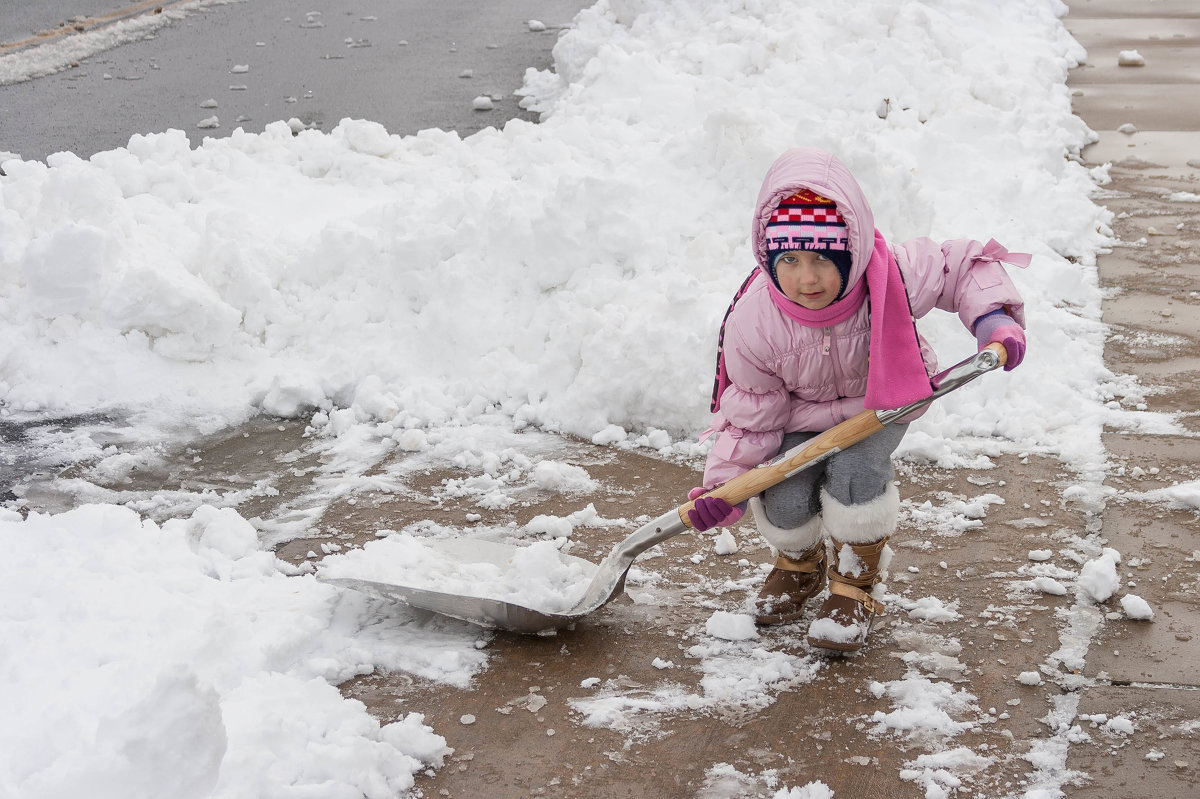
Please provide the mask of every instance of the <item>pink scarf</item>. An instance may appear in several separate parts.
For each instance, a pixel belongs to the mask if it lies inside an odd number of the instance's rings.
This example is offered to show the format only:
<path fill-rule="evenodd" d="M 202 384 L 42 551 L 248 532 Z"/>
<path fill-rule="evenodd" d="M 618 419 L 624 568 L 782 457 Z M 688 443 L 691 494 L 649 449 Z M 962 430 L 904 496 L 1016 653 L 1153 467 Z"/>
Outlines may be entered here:
<path fill-rule="evenodd" d="M 767 287 L 776 305 L 785 315 L 803 325 L 811 327 L 824 327 L 844 321 L 856 312 L 867 295 L 871 297 L 869 362 L 865 404 L 867 409 L 893 409 L 927 398 L 933 393 L 925 368 L 905 287 L 898 265 L 881 233 L 876 229 L 873 251 L 865 272 L 865 280 L 861 280 L 845 295 L 820 311 L 807 309 L 789 299 L 772 283 Z"/>

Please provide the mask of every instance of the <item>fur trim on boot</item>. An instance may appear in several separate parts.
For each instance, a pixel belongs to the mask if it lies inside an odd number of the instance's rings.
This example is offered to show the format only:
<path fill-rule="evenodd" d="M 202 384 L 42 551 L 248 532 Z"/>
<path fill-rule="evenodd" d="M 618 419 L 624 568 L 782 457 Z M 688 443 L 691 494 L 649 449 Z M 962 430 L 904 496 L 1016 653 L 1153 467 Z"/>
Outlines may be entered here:
<path fill-rule="evenodd" d="M 820 516 L 816 517 L 796 528 L 786 529 L 777 527 L 768 520 L 763 502 L 759 496 L 754 496 L 748 502 L 748 506 L 753 512 L 755 523 L 760 534 L 777 553 L 795 558 L 812 548 L 814 544 L 821 539 L 821 527 Z"/>

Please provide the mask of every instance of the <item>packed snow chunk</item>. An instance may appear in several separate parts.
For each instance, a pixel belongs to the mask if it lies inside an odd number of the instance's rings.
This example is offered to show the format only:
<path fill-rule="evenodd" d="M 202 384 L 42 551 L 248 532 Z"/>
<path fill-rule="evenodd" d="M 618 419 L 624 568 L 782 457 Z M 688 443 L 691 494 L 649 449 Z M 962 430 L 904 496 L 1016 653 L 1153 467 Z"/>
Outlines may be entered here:
<path fill-rule="evenodd" d="M 565 538 L 570 536 L 573 531 L 574 527 L 569 518 L 548 515 L 537 515 L 525 525 L 529 531 L 543 534 L 551 538 Z"/>
<path fill-rule="evenodd" d="M 706 621 L 705 630 L 709 636 L 731 641 L 751 640 L 759 636 L 753 617 L 749 615 L 733 613 L 722 611 L 717 611 Z"/>
<path fill-rule="evenodd" d="M 240 579 L 256 576 L 269 576 L 278 572 L 280 563 L 272 553 L 261 549 L 257 530 L 233 508 L 217 508 L 202 504 L 188 520 L 170 519 L 163 524 L 163 533 L 172 533 L 181 530 L 198 557 L 205 563 L 207 573 L 214 578 L 223 580 Z"/>
<path fill-rule="evenodd" d="M 1130 735 L 1134 732 L 1136 728 L 1132 720 L 1124 716 L 1115 716 L 1108 719 L 1104 724 L 1104 730 L 1112 734 L 1121 735 Z"/>
<path fill-rule="evenodd" d="M 1117 128 L 1117 132 L 1128 135 L 1132 135 L 1138 133 L 1138 129 L 1133 123 L 1124 123 Z"/>
<path fill-rule="evenodd" d="M 861 639 L 866 632 L 860 624 L 842 625 L 832 618 L 818 618 L 811 622 L 808 633 L 809 637 L 818 640 L 841 643 L 849 643 Z"/>
<path fill-rule="evenodd" d="M 1029 686 L 1037 686 L 1042 684 L 1042 678 L 1038 671 L 1025 671 L 1018 674 L 1017 681 L 1022 684 Z"/>
<path fill-rule="evenodd" d="M 818 780 L 801 787 L 786 788 L 778 790 L 771 799 L 834 799 L 834 791 L 824 783 Z"/>
<path fill-rule="evenodd" d="M 538 463 L 533 470 L 532 475 L 533 481 L 538 487 L 549 491 L 577 493 L 585 493 L 595 491 L 599 484 L 581 467 L 561 462 L 548 460 Z"/>
<path fill-rule="evenodd" d="M 1078 594 L 1081 600 L 1089 600 L 1096 603 L 1101 603 L 1108 600 L 1120 585 L 1120 579 L 1115 568 L 1121 559 L 1120 553 L 1112 548 L 1105 548 L 1101 556 L 1084 564 L 1077 579 Z"/>
<path fill-rule="evenodd" d="M 313 410 L 326 400 L 326 394 L 318 378 L 310 374 L 294 374 L 290 375 L 276 375 L 259 404 L 264 412 L 271 415 L 287 418 L 294 418 Z"/>
<path fill-rule="evenodd" d="M 492 98 L 486 95 L 482 95 L 474 98 L 472 102 L 472 108 L 477 111 L 486 111 L 494 109 L 494 104 Z"/>
<path fill-rule="evenodd" d="M 1042 593 L 1057 596 L 1064 596 L 1067 592 L 1067 587 L 1057 580 L 1047 576 L 1039 576 L 1029 581 L 1029 585 L 1034 589 Z"/>
<path fill-rule="evenodd" d="M 736 540 L 732 534 L 728 529 L 722 529 L 716 538 L 714 549 L 717 554 L 722 555 L 728 555 L 738 552 L 738 545 Z"/>
<path fill-rule="evenodd" d="M 1030 561 L 1041 562 L 1049 561 L 1053 556 L 1053 551 L 1045 549 L 1038 549 L 1034 550 L 1030 550 L 1027 556 Z"/>
<path fill-rule="evenodd" d="M 937 597 L 928 596 L 913 602 L 903 602 L 910 618 L 917 620 L 940 622 L 949 622 L 958 620 L 962 616 L 956 611 L 957 601 L 947 604 Z"/>
<path fill-rule="evenodd" d="M 1123 610 L 1128 618 L 1136 620 L 1144 620 L 1149 621 L 1154 619 L 1154 613 L 1148 602 L 1138 595 L 1132 594 L 1125 594 L 1120 601 Z"/>
<path fill-rule="evenodd" d="M 1140 67 L 1145 65 L 1145 58 L 1136 50 L 1121 50 L 1118 56 L 1118 65 L 1128 67 Z"/>
<path fill-rule="evenodd" d="M 398 148 L 398 138 L 391 136 L 382 124 L 364 120 L 355 120 L 345 119 L 331 133 L 331 138 L 343 140 L 352 151 L 383 158 L 392 155 Z"/>
<path fill-rule="evenodd" d="M 428 438 L 425 431 L 415 428 L 397 431 L 393 434 L 393 438 L 402 450 L 408 452 L 421 452 L 428 448 Z"/>
<path fill-rule="evenodd" d="M 547 27 L 544 22 L 534 19 L 527 20 L 527 27 L 530 32 L 540 32 L 545 31 Z"/>
<path fill-rule="evenodd" d="M 628 437 L 627 431 L 623 428 L 617 425 L 609 424 L 591 437 L 592 443 L 601 446 L 609 445 L 619 443 L 625 441 Z"/>
<path fill-rule="evenodd" d="M 369 580 L 423 590 L 483 598 L 512 603 L 547 613 L 557 613 L 571 608 L 581 599 L 596 571 L 596 564 L 560 553 L 553 541 L 542 541 L 518 548 L 477 538 L 466 537 L 429 540 L 401 532 L 368 543 L 361 549 L 325 558 L 318 573 L 324 578 L 345 578 Z"/>
<path fill-rule="evenodd" d="M 220 127 L 219 118 L 215 115 L 201 120 L 195 124 L 198 129 L 215 129 Z"/>

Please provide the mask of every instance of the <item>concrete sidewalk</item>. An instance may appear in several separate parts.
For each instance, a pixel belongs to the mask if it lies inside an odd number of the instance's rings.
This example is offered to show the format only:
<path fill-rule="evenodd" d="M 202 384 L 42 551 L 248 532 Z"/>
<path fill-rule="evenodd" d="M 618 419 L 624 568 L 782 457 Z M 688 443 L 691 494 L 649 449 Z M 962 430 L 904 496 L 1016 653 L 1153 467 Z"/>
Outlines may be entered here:
<path fill-rule="evenodd" d="M 1198 479 L 1200 470 L 1200 350 L 1200 102 L 1200 5 L 1184 0 L 1125 2 L 1118 0 L 1072 0 L 1066 27 L 1088 51 L 1088 62 L 1071 75 L 1074 109 L 1101 138 L 1083 153 L 1088 164 L 1112 164 L 1102 201 L 1114 214 L 1113 229 L 1119 244 L 1097 262 L 1106 297 L 1102 316 L 1111 329 L 1105 354 L 1108 367 L 1118 374 L 1134 375 L 1147 388 L 1146 409 L 1177 414 L 1190 435 L 1148 435 L 1109 430 L 1103 439 L 1112 463 L 1106 485 L 1116 491 L 1104 511 L 1101 536 L 1126 557 L 1121 570 L 1127 584 L 1156 608 L 1155 624 L 1106 624 L 1092 641 L 1079 700 L 1079 713 L 1131 716 L 1139 728 L 1125 747 L 1072 746 L 1067 766 L 1093 775 L 1093 782 L 1068 792 L 1069 797 L 1200 797 L 1200 743 L 1195 730 L 1200 726 L 1200 607 L 1195 592 L 1200 579 L 1200 530 L 1195 513 L 1137 500 L 1136 494 Z M 1144 66 L 1120 66 L 1121 52 L 1136 51 Z"/>

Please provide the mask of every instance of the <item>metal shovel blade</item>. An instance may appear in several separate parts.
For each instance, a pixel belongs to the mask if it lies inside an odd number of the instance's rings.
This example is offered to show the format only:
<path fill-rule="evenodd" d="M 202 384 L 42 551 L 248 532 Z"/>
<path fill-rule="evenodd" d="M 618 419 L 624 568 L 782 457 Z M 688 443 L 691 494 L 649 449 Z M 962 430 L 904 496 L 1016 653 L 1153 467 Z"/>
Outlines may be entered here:
<path fill-rule="evenodd" d="M 320 578 L 324 581 L 477 624 L 523 633 L 540 633 L 564 628 L 608 603 L 623 591 L 626 574 L 635 558 L 649 548 L 690 528 L 687 512 L 695 506 L 692 500 L 648 523 L 616 545 L 596 571 L 582 599 L 569 609 L 554 611 L 532 608 L 499 599 L 445 593 L 402 585 L 349 578 Z M 709 492 L 706 496 L 721 497 L 734 506 L 795 474 L 822 461 L 931 403 L 936 399 L 1003 365 L 1007 357 L 1001 345 L 993 345 L 931 378 L 932 396 L 898 409 L 882 411 L 867 410 Z M 453 549 L 462 562 L 506 563 L 520 547 L 477 540 L 456 539 L 437 543 L 440 548 Z"/>
<path fill-rule="evenodd" d="M 589 561 L 561 553 L 557 556 L 564 561 L 579 561 L 595 572 L 585 594 L 574 606 L 560 611 L 533 608 L 500 599 L 447 593 L 407 585 L 348 577 L 318 577 L 323 582 L 356 590 L 376 598 L 397 601 L 413 607 L 489 627 L 524 633 L 541 633 L 565 628 L 604 605 L 623 591 L 625 576 L 634 559 L 648 547 L 688 529 L 674 510 L 648 523 L 618 544 L 597 568 Z M 503 567 L 522 547 L 475 539 L 454 539 L 425 543 L 461 564 L 488 563 Z"/>

